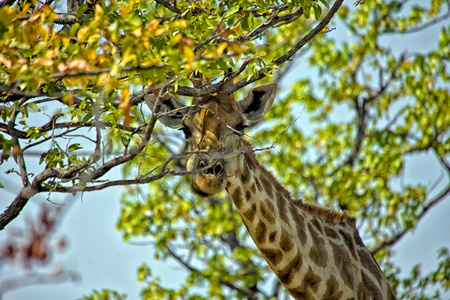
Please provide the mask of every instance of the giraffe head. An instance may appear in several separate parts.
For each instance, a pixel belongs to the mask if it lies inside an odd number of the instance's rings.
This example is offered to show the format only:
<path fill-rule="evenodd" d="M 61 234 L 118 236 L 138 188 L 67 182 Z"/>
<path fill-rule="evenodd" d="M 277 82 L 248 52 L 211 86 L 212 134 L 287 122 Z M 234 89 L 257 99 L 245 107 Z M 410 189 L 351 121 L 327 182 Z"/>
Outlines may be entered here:
<path fill-rule="evenodd" d="M 160 112 L 166 112 L 176 109 L 176 113 L 170 114 L 160 117 L 160 121 L 167 126 L 173 128 L 178 128 L 183 131 L 193 153 L 187 160 L 187 170 L 194 173 L 191 177 L 190 187 L 198 196 L 209 197 L 225 189 L 229 177 L 235 176 L 243 164 L 243 151 L 245 151 L 242 139 L 247 120 L 255 121 L 263 117 L 269 110 L 275 97 L 277 89 L 276 84 L 267 84 L 253 88 L 244 100 L 236 101 L 233 94 L 216 94 L 208 96 L 193 98 L 192 105 L 183 110 L 184 105 L 172 97 L 161 101 Z M 156 99 L 154 95 L 146 95 L 145 99 L 149 107 L 153 110 Z"/>

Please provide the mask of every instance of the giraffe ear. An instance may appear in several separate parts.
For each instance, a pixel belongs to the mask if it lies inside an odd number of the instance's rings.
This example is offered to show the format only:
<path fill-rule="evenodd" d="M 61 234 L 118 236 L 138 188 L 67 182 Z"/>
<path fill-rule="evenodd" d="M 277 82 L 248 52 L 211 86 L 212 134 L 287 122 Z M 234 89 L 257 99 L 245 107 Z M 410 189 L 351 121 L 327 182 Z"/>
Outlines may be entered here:
<path fill-rule="evenodd" d="M 181 121 L 184 116 L 184 112 L 178 111 L 161 117 L 158 119 L 165 125 L 171 128 L 177 128 L 181 126 Z M 172 96 L 167 99 L 162 99 L 160 103 L 160 107 L 158 113 L 162 113 L 185 107 L 185 105 Z M 146 103 L 152 112 L 155 113 L 153 110 L 157 99 L 156 95 L 151 94 L 144 96 Z"/>
<path fill-rule="evenodd" d="M 277 92 L 277 86 L 275 83 L 271 83 L 258 86 L 252 89 L 244 100 L 239 101 L 239 105 L 242 113 L 246 116 L 248 120 L 254 121 L 258 120 L 264 116 L 268 112 L 272 105 Z"/>

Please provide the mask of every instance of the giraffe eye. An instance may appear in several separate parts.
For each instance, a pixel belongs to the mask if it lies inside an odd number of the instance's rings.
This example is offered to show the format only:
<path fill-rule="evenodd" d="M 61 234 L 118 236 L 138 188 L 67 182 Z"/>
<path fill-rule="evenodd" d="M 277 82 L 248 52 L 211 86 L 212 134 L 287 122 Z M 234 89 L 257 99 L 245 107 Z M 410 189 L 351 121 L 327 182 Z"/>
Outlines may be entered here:
<path fill-rule="evenodd" d="M 183 131 L 184 134 L 186 139 L 189 139 L 191 136 L 192 135 L 190 129 L 188 127 L 184 126 L 178 129 L 179 130 Z"/>
<path fill-rule="evenodd" d="M 245 129 L 249 127 L 249 126 L 244 123 L 241 123 L 237 125 L 235 129 L 235 130 L 239 132 L 235 134 L 238 134 L 240 136 L 242 136 L 244 133 Z"/>

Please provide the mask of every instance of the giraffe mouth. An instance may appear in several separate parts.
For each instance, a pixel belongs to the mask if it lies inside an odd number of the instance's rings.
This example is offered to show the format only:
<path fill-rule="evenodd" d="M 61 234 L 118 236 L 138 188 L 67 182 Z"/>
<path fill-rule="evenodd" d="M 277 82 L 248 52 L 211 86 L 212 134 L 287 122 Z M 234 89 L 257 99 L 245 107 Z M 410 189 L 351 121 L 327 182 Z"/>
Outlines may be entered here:
<path fill-rule="evenodd" d="M 211 163 L 208 164 L 206 160 L 202 159 L 198 163 L 197 165 L 199 172 L 191 176 L 191 188 L 194 193 L 202 197 L 210 197 L 219 192 L 225 189 L 227 182 L 226 170 L 222 161 Z"/>

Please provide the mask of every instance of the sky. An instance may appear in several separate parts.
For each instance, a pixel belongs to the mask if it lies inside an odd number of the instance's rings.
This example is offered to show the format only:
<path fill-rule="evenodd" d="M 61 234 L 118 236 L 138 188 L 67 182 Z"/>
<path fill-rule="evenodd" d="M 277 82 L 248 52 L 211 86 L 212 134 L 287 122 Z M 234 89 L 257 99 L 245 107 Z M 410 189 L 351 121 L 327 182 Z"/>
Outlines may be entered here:
<path fill-rule="evenodd" d="M 151 245 L 134 245 L 123 241 L 121 234 L 115 228 L 120 212 L 120 195 L 125 191 L 118 186 L 101 191 L 88 193 L 74 197 L 67 195 L 52 196 L 52 200 L 73 202 L 62 221 L 56 236 L 67 236 L 69 244 L 67 251 L 58 255 L 56 259 L 62 266 L 77 271 L 81 277 L 81 281 L 58 284 L 32 286 L 15 290 L 6 294 L 2 300 L 11 300 L 44 299 L 48 300 L 77 299 L 84 295 L 89 295 L 92 291 L 107 288 L 128 294 L 128 299 L 137 299 L 142 286 L 137 282 L 137 268 L 144 262 L 151 265 L 153 273 L 161 278 L 165 285 L 174 286 L 182 282 L 185 272 L 182 267 L 174 263 L 161 263 L 153 260 L 154 253 Z M 435 265 L 438 248 L 445 246 L 450 247 L 450 217 L 450 197 L 447 197 L 426 215 L 420 222 L 415 231 L 408 233 L 394 248 L 395 255 L 394 260 L 406 273 L 414 264 L 423 263 L 422 269 L 424 273 L 430 272 Z M 411 156 L 406 159 L 404 177 L 405 183 L 421 182 L 430 186 L 442 175 L 438 164 L 432 154 Z M 401 40 L 394 35 L 387 40 L 395 52 L 405 48 L 417 51 L 427 51 L 436 45 L 440 24 L 419 35 L 412 34 Z M 13 169 L 14 165 L 12 161 L 0 166 L 0 181 L 9 188 L 0 192 L 0 210 L 3 211 L 12 200 L 20 185 L 20 178 L 4 174 L 5 170 Z M 47 202 L 46 196 L 38 195 L 33 198 L 16 220 L 7 227 L 19 226 L 34 214 L 41 203 Z M 0 270 L 0 281 L 19 275 L 16 268 L 3 266 Z M 300 62 L 291 72 L 295 74 L 309 74 L 306 62 Z M 337 27 L 333 33 L 341 39 L 346 39 L 345 29 Z M 435 190 L 435 194 L 449 182 L 445 178 Z M 8 230 L 0 233 L 0 244 L 5 238 Z M 284 88 L 289 88 L 289 79 L 282 84 Z M 114 177 L 121 177 L 120 170 L 116 170 Z M 36 164 L 28 168 L 30 172 L 37 168 Z M 450 292 L 444 296 L 450 299 Z"/>

